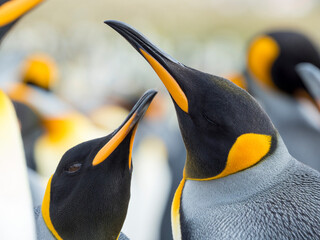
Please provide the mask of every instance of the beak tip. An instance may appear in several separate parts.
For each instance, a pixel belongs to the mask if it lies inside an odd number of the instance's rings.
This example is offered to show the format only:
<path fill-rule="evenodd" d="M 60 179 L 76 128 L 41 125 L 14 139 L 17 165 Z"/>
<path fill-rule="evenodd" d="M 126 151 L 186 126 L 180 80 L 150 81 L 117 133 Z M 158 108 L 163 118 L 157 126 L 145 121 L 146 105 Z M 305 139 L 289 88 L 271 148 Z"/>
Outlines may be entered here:
<path fill-rule="evenodd" d="M 111 23 L 115 20 L 105 20 L 104 23 L 108 25 L 113 24 Z"/>
<path fill-rule="evenodd" d="M 152 94 L 152 99 L 158 92 L 158 91 L 153 89 L 149 89 L 151 90 L 146 91 L 150 93 L 151 96 Z"/>
<path fill-rule="evenodd" d="M 122 22 L 117 20 L 106 20 L 103 22 L 113 28 L 115 27 L 119 27 L 123 26 L 123 27 L 127 25 Z"/>

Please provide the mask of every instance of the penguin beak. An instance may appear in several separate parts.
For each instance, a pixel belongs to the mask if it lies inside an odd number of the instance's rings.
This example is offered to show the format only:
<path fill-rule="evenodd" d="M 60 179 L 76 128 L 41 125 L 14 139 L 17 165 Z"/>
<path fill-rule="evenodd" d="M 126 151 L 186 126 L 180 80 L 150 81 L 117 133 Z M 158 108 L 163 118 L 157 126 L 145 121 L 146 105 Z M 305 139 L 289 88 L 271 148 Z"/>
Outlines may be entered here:
<path fill-rule="evenodd" d="M 148 62 L 152 67 L 160 78 L 169 92 L 171 96 L 177 105 L 186 113 L 188 113 L 188 100 L 184 90 L 183 89 L 183 83 L 179 82 L 174 76 L 173 72 L 173 68 L 184 66 L 180 63 L 159 49 L 155 46 L 141 34 L 136 30 L 129 26 L 121 22 L 112 20 L 109 20 L 104 22 L 115 30 L 127 40 Z"/>
<path fill-rule="evenodd" d="M 149 90 L 140 98 L 131 111 L 125 120 L 122 124 L 118 129 L 114 131 L 112 138 L 100 149 L 92 161 L 92 165 L 95 166 L 103 162 L 120 144 L 132 131 L 130 142 L 129 157 L 129 169 L 131 169 L 131 163 L 132 149 L 135 133 L 139 122 L 144 115 L 157 92 L 153 90 Z"/>
<path fill-rule="evenodd" d="M 0 6 L 0 41 L 5 34 L 12 26 L 17 19 L 30 10 L 43 1 L 44 0 L 7 0 L 3 1 L 4 0 L 0 1 L 1 5 Z"/>
<path fill-rule="evenodd" d="M 320 111 L 320 71 L 317 67 L 310 63 L 301 63 L 296 66 L 296 70 L 305 86 L 308 91 L 306 93 L 314 104 L 315 104 L 318 110 Z"/>

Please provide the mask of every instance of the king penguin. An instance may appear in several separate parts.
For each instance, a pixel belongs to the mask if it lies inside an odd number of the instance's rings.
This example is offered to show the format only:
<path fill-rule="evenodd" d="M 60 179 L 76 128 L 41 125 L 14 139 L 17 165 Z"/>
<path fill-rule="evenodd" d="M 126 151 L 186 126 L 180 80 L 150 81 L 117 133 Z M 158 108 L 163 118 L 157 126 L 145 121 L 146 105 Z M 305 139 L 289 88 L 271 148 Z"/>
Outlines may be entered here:
<path fill-rule="evenodd" d="M 27 105 L 23 101 L 15 96 L 20 96 L 24 94 L 23 89 L 29 89 L 20 87 L 20 85 L 28 85 L 32 87 L 38 87 L 50 92 L 58 78 L 58 69 L 54 60 L 48 55 L 41 53 L 36 54 L 31 54 L 23 61 L 20 72 L 20 79 L 21 83 L 17 83 L 8 94 L 13 98 L 18 100 L 13 102 L 20 124 L 25 153 L 28 167 L 35 171 L 36 171 L 35 152 L 35 145 L 37 141 L 44 133 L 44 127 L 42 126 L 41 117 Z"/>
<path fill-rule="evenodd" d="M 0 160 L 1 164 L 0 175 L 0 209 L 1 214 L 0 219 L 1 224 L 0 239 L 35 239 L 36 235 L 34 216 L 32 209 L 32 201 L 30 187 L 28 183 L 28 176 L 26 162 L 22 144 L 22 140 L 20 134 L 18 120 L 12 103 L 6 95 L 0 89 Z M 42 0 L 11 1 L 5 0 L 0 0 L 0 43 L 5 35 L 14 24 L 21 16 L 41 2 Z M 32 188 L 32 180 L 29 175 L 29 180 Z"/>
<path fill-rule="evenodd" d="M 261 104 L 271 119 L 281 135 L 290 153 L 297 159 L 319 171 L 320 169 L 320 161 L 318 157 L 320 153 L 319 148 L 317 143 L 320 141 L 320 125 L 318 121 L 319 115 L 319 104 L 311 93 L 312 89 L 305 83 L 297 70 L 298 65 L 302 63 L 310 63 L 320 68 L 320 57 L 319 52 L 316 46 L 309 37 L 296 31 L 288 30 L 278 30 L 276 31 L 271 31 L 260 34 L 253 38 L 248 45 L 247 56 L 247 65 L 245 74 L 247 82 L 248 90 Z"/>
<path fill-rule="evenodd" d="M 316 45 L 305 35 L 296 31 L 282 30 L 271 31 L 257 36 L 250 41 L 247 53 L 247 68 L 248 74 L 252 77 L 247 80 L 253 80 L 258 84 L 269 89 L 283 93 L 293 97 L 305 97 L 312 101 L 313 101 L 312 95 L 310 93 L 310 89 L 306 86 L 296 70 L 297 65 L 304 62 L 310 63 L 320 68 L 320 57 Z"/>
<path fill-rule="evenodd" d="M 41 209 L 38 209 L 37 224 L 38 239 L 127 239 L 120 232 L 126 216 L 130 197 L 130 190 L 132 171 L 132 165 L 131 161 L 133 141 L 138 123 L 142 118 L 148 107 L 155 95 L 157 91 L 149 90 L 142 96 L 133 108 L 126 119 L 119 128 L 107 136 L 82 143 L 67 151 L 62 158 L 55 172 L 49 180 L 47 186 Z"/>
<path fill-rule="evenodd" d="M 146 59 L 161 79 L 172 97 L 176 111 L 181 133 L 186 147 L 187 153 L 183 178 L 175 194 L 172 205 L 172 227 L 174 239 L 314 239 L 320 236 L 320 173 L 299 162 L 289 154 L 280 136 L 267 115 L 256 101 L 245 91 L 229 81 L 223 78 L 198 71 L 182 64 L 160 50 L 134 29 L 123 23 L 116 21 L 106 21 L 106 23 L 127 39 L 132 46 Z"/>

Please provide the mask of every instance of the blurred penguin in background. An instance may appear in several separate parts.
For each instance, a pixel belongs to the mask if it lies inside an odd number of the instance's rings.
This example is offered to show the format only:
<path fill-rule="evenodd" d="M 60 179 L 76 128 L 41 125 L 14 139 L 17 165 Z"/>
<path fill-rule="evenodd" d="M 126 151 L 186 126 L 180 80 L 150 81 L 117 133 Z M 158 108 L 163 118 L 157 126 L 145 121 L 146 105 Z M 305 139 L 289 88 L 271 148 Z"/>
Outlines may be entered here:
<path fill-rule="evenodd" d="M 12 99 L 15 99 L 14 104 L 20 124 L 23 141 L 26 157 L 28 167 L 36 171 L 36 168 L 34 152 L 36 140 L 43 134 L 44 130 L 40 117 L 33 109 L 22 101 L 19 101 L 21 95 L 23 95 L 24 85 L 27 85 L 41 88 L 49 92 L 51 92 L 58 79 L 58 68 L 54 60 L 49 55 L 42 53 L 36 53 L 28 56 L 22 63 L 20 73 L 20 82 L 16 83 L 10 87 L 11 89 L 9 93 Z"/>
<path fill-rule="evenodd" d="M 22 16 L 29 11 L 42 2 L 44 0 L 30 0 L 20 1 L 0 0 L 0 42 L 5 35 L 20 18 Z"/>
<path fill-rule="evenodd" d="M 35 229 L 30 188 L 28 182 L 27 168 L 23 150 L 22 142 L 17 118 L 12 104 L 8 97 L 0 90 L 0 160 L 1 164 L 0 173 L 0 204 L 1 214 L 0 218 L 1 226 L 0 239 L 35 239 Z"/>
<path fill-rule="evenodd" d="M 300 76 L 304 82 L 304 83 L 310 91 L 310 93 L 312 96 L 314 100 L 316 105 L 320 105 L 320 69 L 314 65 L 310 63 L 301 63 L 297 65 L 296 69 Z"/>
<path fill-rule="evenodd" d="M 32 201 L 30 187 L 33 188 L 33 183 L 32 176 L 28 175 L 27 169 L 18 122 L 14 108 L 8 97 L 0 90 L 0 146 L 1 144 L 0 153 L 1 168 L 0 181 L 0 198 L 1 214 L 0 218 L 1 226 L 0 239 L 36 239 L 34 217 L 32 209 Z M 41 0 L 11 1 L 2 0 L 0 2 L 0 42 L 11 27 L 17 22 L 20 17 L 37 5 L 43 1 Z"/>
<path fill-rule="evenodd" d="M 319 146 L 320 138 L 320 125 L 319 104 L 312 93 L 312 89 L 306 85 L 303 78 L 297 69 L 298 65 L 302 63 L 310 63 L 319 68 L 320 66 L 320 56 L 317 48 L 307 36 L 298 32 L 286 30 L 272 31 L 261 34 L 252 39 L 249 45 L 247 55 L 247 67 L 244 78 L 240 82 L 240 88 L 245 78 L 246 85 L 242 85 L 242 87 L 247 89 L 261 104 L 272 120 L 283 139 L 290 153 L 299 160 L 315 169 L 320 170 L 320 150 Z M 234 79 L 235 83 L 239 82 L 240 77 Z"/>
<path fill-rule="evenodd" d="M 106 132 L 110 132 L 124 120 L 128 112 L 119 107 L 98 110 L 89 118 L 61 99 L 55 92 L 56 87 L 59 82 L 59 74 L 58 67 L 54 59 L 47 54 L 43 53 L 35 53 L 28 56 L 22 64 L 20 78 L 20 82 L 11 83 L 7 83 L 6 87 L 10 97 L 15 100 L 14 102 L 21 127 L 28 166 L 37 171 L 43 176 L 48 177 L 50 172 L 54 169 L 56 164 L 64 152 L 69 148 L 91 137 L 96 137 L 102 135 L 102 128 Z M 41 159 L 47 159 L 45 164 Z M 45 157 L 47 153 L 51 156 Z M 30 94 L 38 95 L 33 97 Z M 93 123 L 90 122 L 93 118 Z"/>
<path fill-rule="evenodd" d="M 32 108 L 41 119 L 41 123 L 44 128 L 44 132 L 36 139 L 33 145 L 33 153 L 37 172 L 47 179 L 52 173 L 56 167 L 64 152 L 70 148 L 80 143 L 90 139 L 103 136 L 105 132 L 98 128 L 84 115 L 65 102 L 60 99 L 53 93 L 35 86 L 26 84 L 18 84 L 9 89 L 10 96 L 15 100 L 25 104 Z"/>

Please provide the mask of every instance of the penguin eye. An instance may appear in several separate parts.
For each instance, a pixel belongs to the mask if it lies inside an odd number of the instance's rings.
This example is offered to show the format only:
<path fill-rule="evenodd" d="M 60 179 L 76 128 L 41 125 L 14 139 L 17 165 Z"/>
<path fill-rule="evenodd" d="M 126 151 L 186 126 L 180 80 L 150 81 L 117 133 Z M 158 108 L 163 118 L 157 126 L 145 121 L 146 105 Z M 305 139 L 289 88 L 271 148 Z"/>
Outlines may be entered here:
<path fill-rule="evenodd" d="M 66 172 L 71 173 L 75 173 L 76 172 L 81 168 L 82 164 L 80 163 L 75 163 L 73 164 L 66 169 Z"/>
<path fill-rule="evenodd" d="M 219 124 L 218 124 L 207 116 L 205 113 L 203 113 L 203 117 L 211 124 L 217 126 L 219 126 Z"/>

